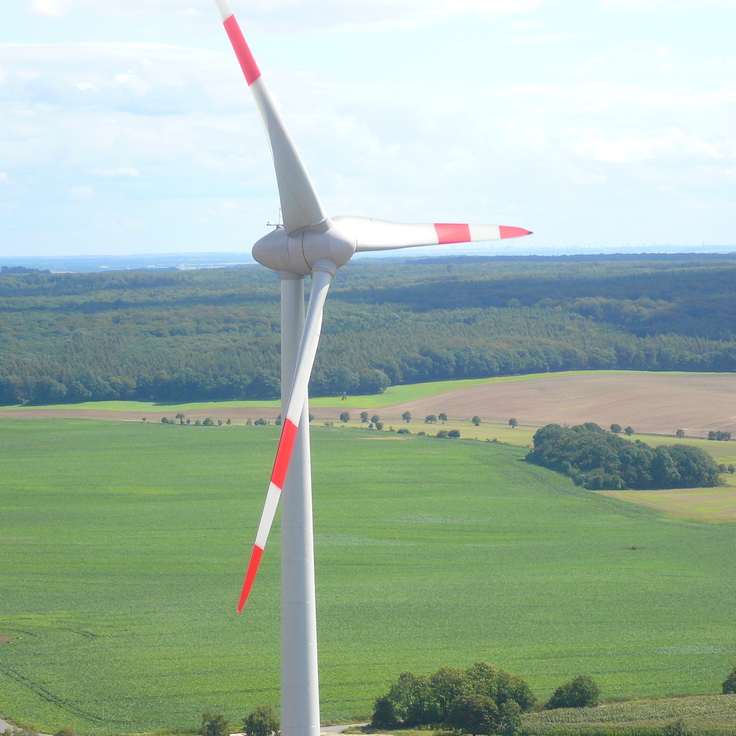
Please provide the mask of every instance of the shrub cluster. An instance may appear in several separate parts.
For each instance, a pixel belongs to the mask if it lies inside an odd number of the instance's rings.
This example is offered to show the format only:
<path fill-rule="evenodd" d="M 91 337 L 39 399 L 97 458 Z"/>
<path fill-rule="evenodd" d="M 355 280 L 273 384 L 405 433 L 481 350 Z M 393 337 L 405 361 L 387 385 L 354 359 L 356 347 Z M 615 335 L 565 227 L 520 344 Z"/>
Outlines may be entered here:
<path fill-rule="evenodd" d="M 579 485 L 592 490 L 647 489 L 710 487 L 718 485 L 718 467 L 708 453 L 700 448 L 688 445 L 660 446 L 653 448 L 638 440 L 631 442 L 592 423 L 565 428 L 553 423 L 541 428 L 534 435 L 534 449 L 528 453 L 526 460 L 569 476 Z"/>
<path fill-rule="evenodd" d="M 558 687 L 544 707 L 549 710 L 561 708 L 581 708 L 594 706 L 598 704 L 600 695 L 600 691 L 596 683 L 589 676 L 578 676 Z"/>
<path fill-rule="evenodd" d="M 518 712 L 527 710 L 532 707 L 536 699 L 529 686 L 522 678 L 484 662 L 478 662 L 464 670 L 451 667 L 443 667 L 430 676 L 419 676 L 409 672 L 402 673 L 385 696 L 378 698 L 375 702 L 372 724 L 375 728 L 390 729 L 398 726 L 411 727 L 444 724 L 475 734 L 490 734 L 503 727 L 502 712 L 514 721 L 518 716 Z M 519 708 L 505 705 L 512 702 Z"/>

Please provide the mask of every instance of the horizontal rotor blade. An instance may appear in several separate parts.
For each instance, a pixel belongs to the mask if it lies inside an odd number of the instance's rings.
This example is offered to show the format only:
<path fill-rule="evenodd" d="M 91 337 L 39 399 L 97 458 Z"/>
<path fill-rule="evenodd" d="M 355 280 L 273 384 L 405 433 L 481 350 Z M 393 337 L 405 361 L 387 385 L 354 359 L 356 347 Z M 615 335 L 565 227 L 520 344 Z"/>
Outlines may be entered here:
<path fill-rule="evenodd" d="M 257 105 L 271 149 L 276 175 L 285 230 L 289 235 L 301 230 L 317 228 L 328 219 L 304 165 L 262 78 L 261 74 L 239 26 L 226 0 L 215 0 L 223 20 L 223 24 Z"/>
<path fill-rule="evenodd" d="M 376 251 L 420 246 L 494 240 L 518 237 L 530 235 L 530 231 L 516 227 L 451 223 L 399 223 L 370 218 L 351 216 L 333 217 L 334 223 L 342 233 L 354 239 L 357 243 L 357 252 Z"/>
<path fill-rule="evenodd" d="M 307 389 L 319 342 L 325 300 L 334 272 L 330 270 L 314 269 L 312 276 L 312 288 L 297 360 L 295 372 L 286 412 L 282 419 L 282 429 L 264 508 L 240 597 L 237 610 L 241 612 L 249 596 L 269 534 L 289 467 L 303 409 L 308 396 Z"/>

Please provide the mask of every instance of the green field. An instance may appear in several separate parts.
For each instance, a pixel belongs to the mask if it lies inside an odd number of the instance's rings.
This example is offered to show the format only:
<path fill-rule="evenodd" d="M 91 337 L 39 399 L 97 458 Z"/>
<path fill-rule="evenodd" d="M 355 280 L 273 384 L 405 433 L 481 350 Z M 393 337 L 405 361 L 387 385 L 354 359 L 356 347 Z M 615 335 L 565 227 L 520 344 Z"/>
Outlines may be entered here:
<path fill-rule="evenodd" d="M 310 397 L 310 407 L 339 407 L 340 411 L 358 408 L 372 409 L 419 400 L 458 389 L 481 385 L 533 381 L 556 374 L 552 373 L 536 373 L 532 374 L 503 376 L 487 378 L 440 381 L 391 386 L 381 394 L 348 396 L 343 402 L 339 396 L 325 397 Z M 22 408 L 16 405 L 0 406 L 0 412 L 25 408 L 30 411 L 40 408 L 55 409 L 105 410 L 126 412 L 157 411 L 164 409 L 173 412 L 242 407 L 247 408 L 280 407 L 280 400 L 257 400 L 252 401 L 217 401 L 184 403 L 143 401 L 96 401 L 39 406 L 29 404 Z M 573 376 L 578 375 L 582 376 L 589 375 L 591 371 L 567 371 L 560 375 Z M 607 374 L 619 374 L 623 371 L 608 370 L 595 371 L 596 375 Z M 642 371 L 625 371 L 630 374 L 646 373 Z M 668 375 L 685 374 L 675 371 L 669 371 Z"/>
<path fill-rule="evenodd" d="M 736 567 L 732 564 L 736 526 L 681 520 L 577 488 L 565 478 L 522 462 L 525 449 L 492 443 L 352 431 L 319 426 L 313 429 L 315 510 L 323 719 L 360 720 L 403 669 L 427 674 L 442 665 L 464 666 L 482 658 L 524 676 L 543 700 L 563 681 L 582 672 L 594 676 L 606 697 L 642 697 L 667 694 L 715 692 L 736 660 Z M 119 733 L 161 728 L 197 728 L 203 709 L 225 714 L 235 723 L 257 704 L 278 701 L 278 528 L 274 530 L 248 609 L 239 617 L 234 608 L 262 506 L 277 438 L 276 427 L 185 427 L 143 423 L 8 419 L 0 422 L 3 476 L 0 499 L 0 716 L 33 721 L 49 734 L 66 725 L 87 733 Z"/>

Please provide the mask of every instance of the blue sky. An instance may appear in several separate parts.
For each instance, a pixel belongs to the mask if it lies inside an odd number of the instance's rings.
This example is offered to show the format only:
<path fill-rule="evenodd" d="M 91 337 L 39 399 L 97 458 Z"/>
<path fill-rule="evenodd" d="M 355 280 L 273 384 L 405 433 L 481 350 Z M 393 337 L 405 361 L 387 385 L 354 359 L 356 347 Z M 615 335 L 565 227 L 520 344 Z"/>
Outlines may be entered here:
<path fill-rule="evenodd" d="M 481 246 L 483 253 L 665 250 L 711 246 L 731 251 L 736 244 L 736 0 L 230 0 L 236 14 L 328 211 L 406 221 L 464 221 L 525 227 L 536 232 L 531 238 Z M 245 252 L 278 216 L 276 188 L 262 127 L 211 0 L 3 0 L 0 4 L 0 257 L 224 251 Z"/>

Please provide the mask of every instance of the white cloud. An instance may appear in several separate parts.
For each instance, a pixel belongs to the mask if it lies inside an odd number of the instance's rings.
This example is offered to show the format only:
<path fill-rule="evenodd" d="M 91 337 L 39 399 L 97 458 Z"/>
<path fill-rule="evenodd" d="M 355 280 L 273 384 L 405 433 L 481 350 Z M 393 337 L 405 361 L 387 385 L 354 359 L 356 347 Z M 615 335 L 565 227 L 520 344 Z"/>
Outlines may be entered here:
<path fill-rule="evenodd" d="M 55 17 L 61 17 L 66 13 L 72 0 L 33 0 L 31 8 L 31 12 L 36 15 Z"/>
<path fill-rule="evenodd" d="M 8 178 L 8 177 L 7 173 L 3 172 L 0 172 L 0 183 L 4 183 L 7 182 Z"/>

